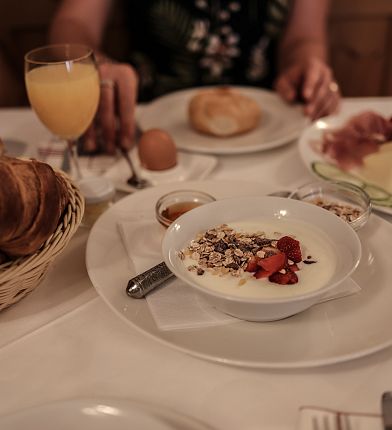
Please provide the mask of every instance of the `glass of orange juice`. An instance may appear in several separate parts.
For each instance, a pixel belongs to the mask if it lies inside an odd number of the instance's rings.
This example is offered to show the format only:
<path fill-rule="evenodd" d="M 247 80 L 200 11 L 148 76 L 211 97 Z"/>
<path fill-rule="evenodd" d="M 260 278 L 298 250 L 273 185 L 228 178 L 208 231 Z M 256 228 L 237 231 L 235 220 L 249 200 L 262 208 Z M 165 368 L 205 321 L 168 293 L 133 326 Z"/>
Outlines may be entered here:
<path fill-rule="evenodd" d="M 73 44 L 59 44 L 41 47 L 28 52 L 25 56 L 25 80 L 28 97 L 32 107 L 43 124 L 55 135 L 67 141 L 70 154 L 77 175 L 80 180 L 81 176 L 77 155 L 76 141 L 87 129 L 92 122 L 98 107 L 100 91 L 99 76 L 93 52 L 88 46 Z"/>

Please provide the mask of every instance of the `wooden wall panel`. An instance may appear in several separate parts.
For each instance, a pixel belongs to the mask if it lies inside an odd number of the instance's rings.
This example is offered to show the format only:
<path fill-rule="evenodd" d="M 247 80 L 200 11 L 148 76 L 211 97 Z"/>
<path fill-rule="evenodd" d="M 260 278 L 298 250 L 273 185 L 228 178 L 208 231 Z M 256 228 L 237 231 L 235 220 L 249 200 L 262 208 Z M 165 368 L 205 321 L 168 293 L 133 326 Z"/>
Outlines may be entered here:
<path fill-rule="evenodd" d="M 381 96 L 383 92 L 383 84 L 384 72 L 386 65 L 386 56 L 388 25 L 387 20 L 383 19 L 358 19 L 352 20 L 340 19 L 332 22 L 331 29 L 330 56 L 337 80 L 341 85 L 342 91 L 345 96 Z"/>
<path fill-rule="evenodd" d="M 330 53 L 331 63 L 345 96 L 383 96 L 392 95 L 392 0 L 333 0 L 332 4 L 329 29 L 330 39 Z"/>

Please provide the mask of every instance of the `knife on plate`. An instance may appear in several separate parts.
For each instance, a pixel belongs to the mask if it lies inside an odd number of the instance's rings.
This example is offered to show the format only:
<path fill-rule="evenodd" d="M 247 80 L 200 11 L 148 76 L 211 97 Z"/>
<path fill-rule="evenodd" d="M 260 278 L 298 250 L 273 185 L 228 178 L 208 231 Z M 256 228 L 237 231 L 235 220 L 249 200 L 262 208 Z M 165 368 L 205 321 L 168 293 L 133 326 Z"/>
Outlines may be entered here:
<path fill-rule="evenodd" d="M 384 428 L 384 430 L 392 430 L 392 392 L 384 392 L 382 396 L 382 416 Z"/>

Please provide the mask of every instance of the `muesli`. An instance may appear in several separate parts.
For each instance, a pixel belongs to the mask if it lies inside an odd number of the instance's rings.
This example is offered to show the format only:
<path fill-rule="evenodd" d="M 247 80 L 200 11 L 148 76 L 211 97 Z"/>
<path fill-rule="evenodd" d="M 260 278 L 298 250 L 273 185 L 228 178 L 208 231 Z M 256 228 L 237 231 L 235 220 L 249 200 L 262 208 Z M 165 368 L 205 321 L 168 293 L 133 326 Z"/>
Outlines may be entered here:
<path fill-rule="evenodd" d="M 360 209 L 351 205 L 343 204 L 318 198 L 311 200 L 307 200 L 308 202 L 316 205 L 333 213 L 347 222 L 353 222 L 359 217 L 363 214 L 363 210 Z"/>
<path fill-rule="evenodd" d="M 282 285 L 295 284 L 299 281 L 297 273 L 300 269 L 299 263 L 312 264 L 317 262 L 309 255 L 303 259 L 300 242 L 293 237 L 275 232 L 272 239 L 262 231 L 251 233 L 237 231 L 226 224 L 223 224 L 199 234 L 186 248 L 179 252 L 179 257 L 183 260 L 190 259 L 195 263 L 188 266 L 188 270 L 201 276 L 208 272 L 214 275 L 222 276 L 229 275 L 239 278 L 239 286 L 247 281 L 247 274 L 257 279 L 267 278 L 269 282 Z"/>

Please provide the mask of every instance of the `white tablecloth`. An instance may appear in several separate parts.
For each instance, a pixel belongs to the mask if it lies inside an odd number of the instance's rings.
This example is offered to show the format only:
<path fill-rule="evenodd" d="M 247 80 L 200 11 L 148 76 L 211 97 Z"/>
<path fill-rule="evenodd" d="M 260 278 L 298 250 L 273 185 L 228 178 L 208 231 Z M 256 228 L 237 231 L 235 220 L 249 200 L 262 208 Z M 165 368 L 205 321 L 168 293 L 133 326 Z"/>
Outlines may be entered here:
<path fill-rule="evenodd" d="M 387 349 L 367 357 L 335 365 L 301 370 L 256 370 L 236 368 L 205 361 L 174 350 L 145 336 L 120 320 L 98 296 L 88 278 L 84 263 L 85 247 L 88 231 L 80 229 L 65 251 L 55 262 L 43 284 L 21 302 L 0 314 L 0 415 L 30 406 L 55 400 L 78 397 L 117 397 L 137 399 L 158 404 L 200 419 L 220 430 L 294 429 L 300 405 L 315 405 L 342 410 L 379 413 L 381 392 L 392 389 L 392 349 Z M 217 169 L 211 174 L 210 179 L 222 179 L 254 180 L 271 184 L 277 189 L 290 189 L 311 179 L 293 143 L 275 150 L 246 155 L 220 156 Z M 19 140 L 29 143 L 26 155 L 35 155 L 35 144 L 50 136 L 29 109 L 4 110 L 0 112 L 0 136 Z M 343 109 L 348 110 L 367 105 L 367 100 L 345 100 Z"/>

